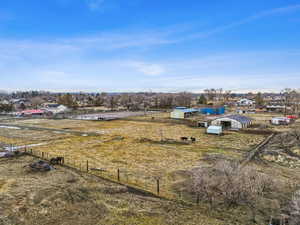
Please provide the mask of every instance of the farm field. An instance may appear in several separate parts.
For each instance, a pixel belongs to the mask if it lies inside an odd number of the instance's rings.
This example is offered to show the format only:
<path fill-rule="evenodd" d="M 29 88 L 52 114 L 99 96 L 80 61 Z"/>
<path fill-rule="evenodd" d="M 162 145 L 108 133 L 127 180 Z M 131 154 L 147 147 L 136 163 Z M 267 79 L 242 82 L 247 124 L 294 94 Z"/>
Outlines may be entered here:
<path fill-rule="evenodd" d="M 185 174 L 181 171 L 188 171 L 200 164 L 202 158 L 211 155 L 220 155 L 240 159 L 244 153 L 263 140 L 265 136 L 226 131 L 224 136 L 206 135 L 204 129 L 190 127 L 183 124 L 162 123 L 158 121 L 153 122 L 145 120 L 143 117 L 135 117 L 134 121 L 126 120 L 102 121 L 60 120 L 50 120 L 42 119 L 22 120 L 14 122 L 15 125 L 61 129 L 62 133 L 47 131 L 49 130 L 42 131 L 18 129 L 0 128 L 0 142 L 19 145 L 44 143 L 43 145 L 31 148 L 53 155 L 57 155 L 64 156 L 68 162 L 77 167 L 84 167 L 84 163 L 88 160 L 91 168 L 100 168 L 106 171 L 107 174 L 116 174 L 117 169 L 121 169 L 121 179 L 137 183 L 145 188 L 153 190 L 155 187 L 154 178 L 161 178 L 162 191 L 171 189 L 177 183 L 185 179 Z M 100 134 L 97 136 L 81 136 L 63 133 L 69 131 L 94 132 Z M 195 137 L 197 141 L 195 143 L 179 141 L 182 136 L 189 137 Z M 162 119 L 165 115 L 161 115 Z"/>
<path fill-rule="evenodd" d="M 240 216 L 237 220 L 229 213 L 218 220 L 219 215 L 213 211 L 208 217 L 206 207 L 201 207 L 193 208 L 140 193 L 123 186 L 109 182 L 87 174 L 57 166 L 56 169 L 45 173 L 39 172 L 32 172 L 25 166 L 38 160 L 29 156 L 12 159 L 0 159 L 0 196 L 1 200 L 0 211 L 0 225 L 55 225 L 60 224 L 71 225 L 131 225 L 135 224 L 156 225 L 194 225 L 198 224 L 209 225 L 225 225 L 229 223 L 235 225 L 240 225 Z"/>

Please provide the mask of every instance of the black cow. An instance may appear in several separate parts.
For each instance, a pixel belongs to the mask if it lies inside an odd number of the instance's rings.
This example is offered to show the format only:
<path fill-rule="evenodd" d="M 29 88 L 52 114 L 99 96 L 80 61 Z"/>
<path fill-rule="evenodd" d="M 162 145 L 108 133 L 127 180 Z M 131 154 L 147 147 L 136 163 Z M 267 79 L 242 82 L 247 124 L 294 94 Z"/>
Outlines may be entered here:
<path fill-rule="evenodd" d="M 184 141 L 188 141 L 188 138 L 186 137 L 181 137 L 181 140 Z"/>
<path fill-rule="evenodd" d="M 59 165 L 64 163 L 64 157 L 54 157 L 56 158 L 51 158 L 50 160 L 50 164 L 55 165 Z"/>
<path fill-rule="evenodd" d="M 192 142 L 196 142 L 196 138 L 192 137 L 190 138 Z"/>

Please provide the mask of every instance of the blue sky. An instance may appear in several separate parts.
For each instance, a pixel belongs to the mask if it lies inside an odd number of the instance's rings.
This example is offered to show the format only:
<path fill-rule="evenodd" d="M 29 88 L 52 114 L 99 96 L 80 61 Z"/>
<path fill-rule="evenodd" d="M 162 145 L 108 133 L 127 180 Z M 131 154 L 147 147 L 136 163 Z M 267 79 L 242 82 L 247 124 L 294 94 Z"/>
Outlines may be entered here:
<path fill-rule="evenodd" d="M 74 0 L 2 0 L 0 4 L 0 90 L 20 90 L 85 91 L 186 91 L 199 92 L 206 88 L 220 88 L 242 92 L 253 91 L 279 91 L 286 87 L 300 88 L 300 0 L 254 0 L 250 1 L 232 0 L 212 0 L 208 1 L 188 0 Z"/>

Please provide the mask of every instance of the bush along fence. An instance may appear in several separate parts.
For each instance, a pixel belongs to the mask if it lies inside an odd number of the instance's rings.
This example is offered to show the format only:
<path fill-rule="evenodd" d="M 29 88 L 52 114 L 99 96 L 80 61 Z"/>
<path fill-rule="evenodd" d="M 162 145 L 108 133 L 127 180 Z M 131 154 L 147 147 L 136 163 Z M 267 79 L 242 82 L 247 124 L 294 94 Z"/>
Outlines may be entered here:
<path fill-rule="evenodd" d="M 58 155 L 51 154 L 47 152 L 43 152 L 35 149 L 25 147 L 18 150 L 34 157 L 47 161 L 58 157 L 62 157 L 60 165 L 70 168 L 99 177 L 103 179 L 111 181 L 128 187 L 139 192 L 143 192 L 150 195 L 171 200 L 182 200 L 182 194 L 173 192 L 166 184 L 166 180 L 160 177 L 146 176 L 143 173 L 142 175 L 136 174 L 123 168 L 112 169 L 102 168 L 93 161 L 85 160 L 76 160 L 70 157 Z M 200 203 L 196 195 L 195 197 L 194 203 Z"/>

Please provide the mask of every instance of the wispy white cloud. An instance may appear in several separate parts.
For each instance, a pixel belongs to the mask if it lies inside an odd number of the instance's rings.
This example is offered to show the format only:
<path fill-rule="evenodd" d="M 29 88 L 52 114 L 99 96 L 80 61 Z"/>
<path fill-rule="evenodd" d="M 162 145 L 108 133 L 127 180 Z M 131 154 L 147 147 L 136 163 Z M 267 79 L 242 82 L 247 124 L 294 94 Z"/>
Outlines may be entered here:
<path fill-rule="evenodd" d="M 165 59 L 147 60 L 141 55 L 126 55 L 121 58 L 113 56 L 109 57 L 93 56 L 88 58 L 80 51 L 68 47 L 61 51 L 56 50 L 51 52 L 52 45 L 47 46 L 50 53 L 46 53 L 46 45 L 39 44 L 36 48 L 43 48 L 42 55 L 31 52 L 35 47 L 33 43 L 30 47 L 22 48 L 22 54 L 10 55 L 1 51 L 0 58 L 1 81 L 0 89 L 14 88 L 58 90 L 107 91 L 140 91 L 152 89 L 154 91 L 182 91 L 186 90 L 197 92 L 210 87 L 221 87 L 238 91 L 265 89 L 280 90 L 284 87 L 297 87 L 300 82 L 299 68 L 298 63 L 300 59 L 299 51 L 262 51 L 226 53 L 206 56 L 196 56 L 190 57 L 186 56 L 176 60 L 171 58 Z M 47 54 L 51 56 L 46 59 Z"/>
<path fill-rule="evenodd" d="M 236 22 L 206 32 L 189 35 L 190 30 L 179 31 L 175 29 L 154 31 L 123 31 L 102 33 L 86 36 L 60 38 L 49 40 L 11 40 L 4 39 L 0 40 L 0 63 L 1 77 L 0 89 L 15 88 L 32 89 L 97 91 L 101 88 L 106 91 L 146 90 L 150 89 L 160 91 L 181 91 L 186 90 L 197 91 L 210 87 L 222 87 L 235 90 L 264 89 L 267 83 L 269 88 L 279 90 L 283 87 L 300 85 L 299 65 L 300 55 L 298 50 L 288 51 L 277 51 L 265 52 L 259 51 L 236 53 L 231 52 L 203 57 L 195 55 L 191 56 L 178 54 L 165 59 L 157 54 L 152 60 L 146 58 L 149 48 L 153 53 L 156 47 L 187 41 L 191 38 L 198 38 L 207 37 L 262 18 L 300 10 L 300 5 L 286 7 L 268 10 Z"/>
<path fill-rule="evenodd" d="M 119 32 L 101 33 L 94 35 L 82 37 L 58 38 L 59 39 L 45 40 L 30 39 L 24 40 L 0 39 L 0 57 L 13 58 L 22 58 L 26 59 L 35 58 L 51 58 L 59 56 L 69 57 L 71 58 L 76 55 L 93 54 L 102 54 L 122 49 L 126 50 L 143 49 L 173 43 L 174 41 L 169 39 L 163 32 L 150 31 L 146 32 L 131 32 L 123 33 Z"/>
<path fill-rule="evenodd" d="M 164 67 L 165 66 L 159 65 L 161 64 L 148 63 L 137 61 L 131 61 L 133 62 L 128 62 L 123 65 L 125 65 L 129 67 L 131 67 L 137 71 L 145 75 L 154 76 L 158 76 L 164 74 L 166 71 Z"/>
<path fill-rule="evenodd" d="M 184 40 L 188 39 L 205 38 L 215 34 L 221 33 L 227 30 L 229 30 L 239 26 L 253 22 L 253 21 L 261 19 L 265 17 L 273 16 L 288 13 L 294 12 L 300 10 L 300 4 L 295 4 L 297 5 L 292 5 L 284 7 L 267 10 L 260 12 L 248 17 L 228 24 L 214 28 L 205 32 L 195 33 L 184 38 Z"/>
<path fill-rule="evenodd" d="M 105 1 L 106 0 L 86 0 L 87 5 L 89 9 L 95 11 L 93 10 L 97 10 L 101 9 L 101 8 L 103 5 Z"/>

